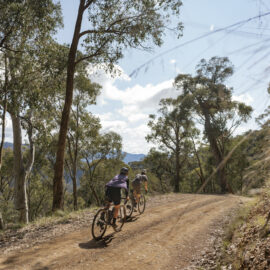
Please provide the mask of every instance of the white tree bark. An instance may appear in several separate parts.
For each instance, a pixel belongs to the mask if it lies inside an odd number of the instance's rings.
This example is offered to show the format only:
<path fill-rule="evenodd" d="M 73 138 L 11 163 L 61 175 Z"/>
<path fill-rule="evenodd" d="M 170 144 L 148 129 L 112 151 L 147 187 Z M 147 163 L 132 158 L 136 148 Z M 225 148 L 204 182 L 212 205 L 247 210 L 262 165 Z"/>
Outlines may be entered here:
<path fill-rule="evenodd" d="M 32 127 L 30 127 L 28 134 L 30 146 L 30 155 L 28 160 L 28 164 L 26 166 L 23 164 L 22 145 L 21 118 L 17 115 L 11 114 L 12 123 L 13 129 L 13 142 L 14 164 L 15 191 L 14 201 L 16 210 L 20 211 L 20 222 L 27 223 L 29 222 L 28 213 L 28 204 L 26 188 L 27 183 L 34 161 L 35 154 L 35 150 L 34 145 L 32 139 Z"/>

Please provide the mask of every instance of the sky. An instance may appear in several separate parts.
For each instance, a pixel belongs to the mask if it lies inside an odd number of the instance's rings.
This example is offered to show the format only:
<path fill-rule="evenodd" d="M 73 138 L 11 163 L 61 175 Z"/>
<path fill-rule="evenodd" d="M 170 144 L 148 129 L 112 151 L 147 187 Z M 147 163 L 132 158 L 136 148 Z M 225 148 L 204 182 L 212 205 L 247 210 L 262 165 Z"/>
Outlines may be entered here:
<path fill-rule="evenodd" d="M 176 75 L 180 73 L 194 74 L 195 67 L 202 58 L 208 59 L 214 56 L 228 56 L 234 65 L 235 74 L 225 83 L 233 88 L 233 99 L 242 101 L 254 108 L 253 117 L 248 123 L 238 128 L 238 134 L 247 130 L 256 128 L 254 118 L 264 111 L 269 102 L 269 98 L 266 91 L 268 84 L 269 62 L 270 20 L 270 15 L 246 22 L 230 28 L 226 31 L 215 32 L 216 30 L 248 19 L 270 11 L 270 0 L 183 0 L 180 19 L 184 26 L 183 36 L 177 40 L 176 35 L 169 30 L 165 32 L 164 41 L 162 47 L 154 47 L 150 53 L 134 49 L 128 49 L 124 52 L 124 56 L 116 66 L 121 72 L 121 76 L 113 77 L 106 73 L 99 67 L 89 66 L 90 78 L 103 86 L 101 94 L 98 98 L 97 105 L 89 107 L 89 111 L 100 117 L 104 132 L 109 131 L 115 131 L 123 137 L 123 150 L 130 153 L 142 153 L 146 154 L 153 145 L 146 142 L 145 137 L 150 131 L 147 126 L 149 114 L 157 114 L 160 99 L 170 97 L 176 97 L 179 92 L 173 88 L 173 81 Z M 64 20 L 64 27 L 58 31 L 56 37 L 59 42 L 69 44 L 72 38 L 79 0 L 61 0 Z M 136 76 L 129 76 L 141 65 L 146 65 L 137 72 Z M 185 45 L 184 44 L 205 34 L 209 34 L 207 36 Z M 11 138 L 11 124 L 9 120 L 7 138 Z M 85 15 L 83 28 L 87 28 L 87 19 Z"/>

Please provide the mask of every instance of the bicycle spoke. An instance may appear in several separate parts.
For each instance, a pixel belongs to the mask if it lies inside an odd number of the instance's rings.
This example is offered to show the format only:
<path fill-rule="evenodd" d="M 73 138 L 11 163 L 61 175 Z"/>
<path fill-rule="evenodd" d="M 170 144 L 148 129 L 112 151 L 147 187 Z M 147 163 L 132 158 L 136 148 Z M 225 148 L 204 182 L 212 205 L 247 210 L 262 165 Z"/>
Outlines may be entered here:
<path fill-rule="evenodd" d="M 104 234 L 106 230 L 107 226 L 107 221 L 106 223 L 107 217 L 107 210 L 101 209 L 96 213 L 96 214 L 93 220 L 92 227 L 92 235 L 94 239 L 100 239 Z"/>

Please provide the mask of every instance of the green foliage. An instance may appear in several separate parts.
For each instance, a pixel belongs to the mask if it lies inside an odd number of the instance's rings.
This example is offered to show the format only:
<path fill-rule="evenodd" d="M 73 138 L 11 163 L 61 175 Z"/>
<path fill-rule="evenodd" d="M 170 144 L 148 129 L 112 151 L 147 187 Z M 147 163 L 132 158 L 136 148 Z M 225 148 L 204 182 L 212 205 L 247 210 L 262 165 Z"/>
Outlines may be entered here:
<path fill-rule="evenodd" d="M 84 199 L 85 204 L 84 206 L 88 207 L 91 205 L 97 205 L 97 201 L 93 192 L 93 188 L 101 204 L 104 200 L 105 190 L 105 184 L 112 178 L 119 173 L 121 168 L 127 165 L 120 160 L 116 159 L 102 159 L 97 166 L 89 170 L 87 165 L 84 163 L 85 168 L 85 172 L 80 181 L 80 186 L 78 191 L 78 195 Z M 129 178 L 132 179 L 132 172 L 130 172 Z"/>
<path fill-rule="evenodd" d="M 163 152 L 167 152 L 171 159 L 174 165 L 172 166 L 174 175 L 174 191 L 179 193 L 179 183 L 181 180 L 181 171 L 184 166 L 186 159 L 191 147 L 191 142 L 189 138 L 196 135 L 197 131 L 194 126 L 194 123 L 191 118 L 191 111 L 189 107 L 186 102 L 180 99 L 173 99 L 163 99 L 159 102 L 161 107 L 159 110 L 160 115 L 158 118 L 154 115 L 150 115 L 150 120 L 148 124 L 152 132 L 145 138 L 148 142 L 150 141 L 156 143 Z"/>
<path fill-rule="evenodd" d="M 206 60 L 202 59 L 196 68 L 196 75 L 192 76 L 187 74 L 180 74 L 175 79 L 175 86 L 183 91 L 180 95 L 184 107 L 186 103 L 197 118 L 199 123 L 203 126 L 205 138 L 208 142 L 217 167 L 222 163 L 225 157 L 229 152 L 229 146 L 233 133 L 238 126 L 249 119 L 252 111 L 251 107 L 239 102 L 233 101 L 232 98 L 232 88 L 229 88 L 225 83 L 226 79 L 233 74 L 233 68 L 228 58 L 213 57 L 207 62 Z M 218 176 L 221 188 L 221 192 L 233 191 L 232 187 L 227 179 L 226 174 L 227 169 L 226 165 L 218 169 Z"/>
<path fill-rule="evenodd" d="M 146 50 L 150 50 L 150 42 L 158 46 L 162 45 L 163 33 L 168 23 L 172 17 L 178 17 L 182 3 L 180 0 L 165 0 L 133 1 L 104 0 L 100 1 L 84 1 L 86 7 L 88 7 L 88 19 L 90 27 L 86 30 L 81 32 L 80 36 L 82 40 L 82 45 L 85 49 L 85 54 L 76 61 L 88 60 L 92 63 L 106 63 L 106 68 L 113 69 L 114 65 L 123 55 L 123 50 L 128 47 L 135 48 L 140 48 Z M 182 28 L 182 24 L 180 21 L 172 30 L 181 36 Z"/>
<path fill-rule="evenodd" d="M 13 173 L 11 169 L 9 169 L 13 167 L 13 155 L 12 151 L 9 147 L 8 149 L 4 149 L 4 156 L 1 170 L 0 179 L 0 211 L 2 214 L 5 223 L 13 222 L 17 217 L 17 213 L 14 209 L 13 202 L 14 195 L 13 180 Z"/>

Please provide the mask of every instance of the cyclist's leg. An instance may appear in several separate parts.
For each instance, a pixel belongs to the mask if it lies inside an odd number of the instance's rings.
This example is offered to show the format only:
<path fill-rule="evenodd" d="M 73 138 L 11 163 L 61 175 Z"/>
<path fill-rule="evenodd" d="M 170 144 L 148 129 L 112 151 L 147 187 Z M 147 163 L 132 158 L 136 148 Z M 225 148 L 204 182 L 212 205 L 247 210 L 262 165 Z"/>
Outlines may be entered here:
<path fill-rule="evenodd" d="M 113 221 L 113 225 L 115 226 L 116 220 L 117 219 L 120 206 L 121 198 L 121 189 L 119 188 L 113 188 L 112 193 L 112 198 L 114 205 Z"/>
<path fill-rule="evenodd" d="M 120 208 L 120 204 L 116 205 L 114 205 L 114 210 L 113 217 L 115 220 L 118 216 L 119 208 Z"/>
<path fill-rule="evenodd" d="M 140 192 L 141 194 L 140 189 L 140 184 L 134 186 L 134 190 L 136 201 L 137 205 L 138 204 L 140 197 Z"/>
<path fill-rule="evenodd" d="M 112 192 L 113 193 L 111 188 L 109 187 L 107 187 L 105 191 L 105 200 L 104 207 L 105 209 L 109 209 L 110 206 L 113 201 L 113 197 L 112 194 L 113 196 Z"/>

